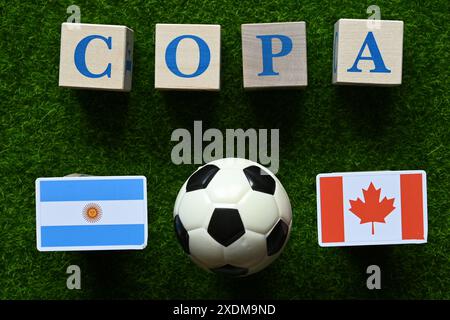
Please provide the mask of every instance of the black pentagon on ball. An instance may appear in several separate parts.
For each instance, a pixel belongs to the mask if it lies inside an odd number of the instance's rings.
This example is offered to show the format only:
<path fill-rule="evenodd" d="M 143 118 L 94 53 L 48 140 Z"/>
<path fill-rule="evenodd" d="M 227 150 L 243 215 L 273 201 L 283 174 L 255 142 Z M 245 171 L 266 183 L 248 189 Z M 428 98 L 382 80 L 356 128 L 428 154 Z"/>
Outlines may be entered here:
<path fill-rule="evenodd" d="M 238 210 L 237 209 L 221 208 L 216 208 L 213 213 L 210 220 L 207 230 L 211 237 L 219 243 L 226 247 L 228 246 L 237 240 L 243 235 L 245 234 L 245 229 Z"/>
<path fill-rule="evenodd" d="M 245 275 L 248 273 L 248 269 L 234 266 L 227 264 L 227 265 L 217 268 L 212 269 L 210 270 L 216 273 L 220 273 L 228 275 L 236 276 L 240 276 Z"/>
<path fill-rule="evenodd" d="M 244 169 L 243 171 L 249 182 L 251 187 L 255 191 L 257 191 L 273 195 L 275 191 L 275 187 L 276 185 L 275 181 L 268 173 L 264 173 L 263 169 L 257 166 L 251 166 Z"/>
<path fill-rule="evenodd" d="M 189 245 L 189 235 L 182 223 L 180 217 L 179 219 L 179 215 L 176 215 L 174 219 L 174 226 L 177 238 L 181 245 L 184 251 L 188 254 L 190 254 Z"/>
<path fill-rule="evenodd" d="M 279 252 L 283 246 L 286 240 L 288 233 L 289 226 L 282 220 L 279 220 L 275 227 L 272 230 L 268 236 L 266 240 L 267 244 L 268 255 L 270 256 L 275 254 Z"/>
<path fill-rule="evenodd" d="M 206 165 L 198 170 L 189 178 L 186 186 L 186 190 L 187 192 L 194 191 L 200 189 L 205 189 L 208 185 L 212 179 L 220 169 L 217 166 L 209 164 L 211 165 Z"/>

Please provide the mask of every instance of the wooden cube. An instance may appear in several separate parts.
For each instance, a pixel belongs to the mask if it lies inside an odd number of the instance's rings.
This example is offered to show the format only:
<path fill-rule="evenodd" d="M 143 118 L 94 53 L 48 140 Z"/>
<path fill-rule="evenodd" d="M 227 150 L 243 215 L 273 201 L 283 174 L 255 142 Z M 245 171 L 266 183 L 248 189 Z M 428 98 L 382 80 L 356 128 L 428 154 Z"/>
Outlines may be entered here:
<path fill-rule="evenodd" d="M 243 72 L 244 84 L 244 89 L 279 88 L 295 88 L 307 86 L 307 63 L 306 40 L 306 26 L 305 22 L 288 22 L 284 23 L 245 24 L 241 25 L 242 39 Z"/>
<path fill-rule="evenodd" d="M 340 19 L 335 23 L 334 30 L 333 71 L 332 84 L 392 86 L 400 85 L 402 80 L 403 33 L 403 21 L 351 19 Z"/>
<path fill-rule="evenodd" d="M 60 57 L 59 86 L 64 87 L 92 89 L 122 91 L 130 91 L 132 79 L 133 35 L 133 31 L 125 26 L 111 25 L 85 24 L 63 23 L 61 27 L 61 42 Z"/>
<path fill-rule="evenodd" d="M 166 90 L 205 90 L 216 91 L 220 90 L 220 46 L 221 42 L 220 25 L 169 24 L 156 24 L 155 47 L 155 88 Z"/>

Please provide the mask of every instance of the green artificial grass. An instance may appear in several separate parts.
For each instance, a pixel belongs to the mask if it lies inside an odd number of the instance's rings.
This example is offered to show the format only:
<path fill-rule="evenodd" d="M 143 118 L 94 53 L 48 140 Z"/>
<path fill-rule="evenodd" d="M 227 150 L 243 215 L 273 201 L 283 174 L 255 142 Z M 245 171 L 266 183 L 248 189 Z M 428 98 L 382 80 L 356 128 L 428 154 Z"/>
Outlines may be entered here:
<path fill-rule="evenodd" d="M 333 25 L 339 18 L 366 18 L 365 9 L 373 2 L 343 1 L 122 1 L 114 5 L 105 1 L 76 1 L 81 8 L 82 22 L 126 25 L 135 31 L 133 90 L 128 94 L 58 88 L 60 26 L 67 18 L 66 9 L 73 1 L 53 1 L 43 2 L 10 0 L 1 3 L 0 92 L 0 299 L 74 299 L 123 298 L 149 299 L 248 298 L 303 299 L 328 298 L 405 298 L 450 299 L 449 228 L 450 155 L 449 54 L 448 1 L 378 1 L 383 19 L 405 21 L 403 84 L 394 88 L 340 87 L 331 85 Z M 280 128 L 280 169 L 278 175 L 289 195 L 293 209 L 293 227 L 290 241 L 280 258 L 267 269 L 253 276 L 235 279 L 207 273 L 195 266 L 183 252 L 175 237 L 172 222 L 172 212 L 177 191 L 196 166 L 171 164 L 171 132 L 177 128 L 193 129 L 193 120 L 203 120 L 203 128 Z M 146 250 L 134 252 L 41 253 L 36 250 L 34 181 L 38 177 L 63 176 L 74 172 L 96 175 L 145 175 L 148 180 L 149 240 Z M 393 170 L 422 169 L 427 172 L 428 191 L 429 233 L 427 244 L 370 247 L 320 248 L 317 242 L 315 178 L 318 173 L 344 171 Z M 180 92 L 159 92 L 154 89 L 154 23 L 213 23 L 222 25 L 222 90 L 218 93 Z M 242 88 L 241 23 L 307 21 L 308 87 L 303 90 L 245 92 Z M 380 265 L 382 273 L 382 290 L 369 291 L 366 287 L 366 268 L 371 264 Z M 66 290 L 66 268 L 72 264 L 80 265 L 82 272 L 82 290 Z"/>

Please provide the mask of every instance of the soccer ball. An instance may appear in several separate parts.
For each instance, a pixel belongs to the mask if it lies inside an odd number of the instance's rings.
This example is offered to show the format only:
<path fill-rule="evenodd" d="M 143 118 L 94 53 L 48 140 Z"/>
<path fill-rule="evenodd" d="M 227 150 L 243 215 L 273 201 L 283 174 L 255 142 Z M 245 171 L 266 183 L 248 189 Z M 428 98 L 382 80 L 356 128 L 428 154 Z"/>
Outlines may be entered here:
<path fill-rule="evenodd" d="M 288 240 L 292 223 L 292 215 L 290 202 L 287 194 L 280 182 L 273 174 L 264 167 L 256 163 L 245 159 L 227 158 L 210 162 L 193 173 L 180 189 L 174 206 L 174 226 L 177 237 L 183 249 L 197 265 L 208 271 L 238 276 L 245 276 L 262 270 L 276 259 L 280 254 Z"/>

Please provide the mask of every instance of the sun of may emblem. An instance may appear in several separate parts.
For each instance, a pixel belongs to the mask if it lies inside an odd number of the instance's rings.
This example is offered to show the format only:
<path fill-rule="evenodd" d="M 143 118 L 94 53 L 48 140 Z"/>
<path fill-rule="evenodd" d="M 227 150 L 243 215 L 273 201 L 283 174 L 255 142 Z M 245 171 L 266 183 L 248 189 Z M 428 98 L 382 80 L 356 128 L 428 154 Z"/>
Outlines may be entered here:
<path fill-rule="evenodd" d="M 94 203 L 88 203 L 83 209 L 83 216 L 86 221 L 90 223 L 94 223 L 100 220 L 102 216 L 102 210 L 100 206 Z"/>

